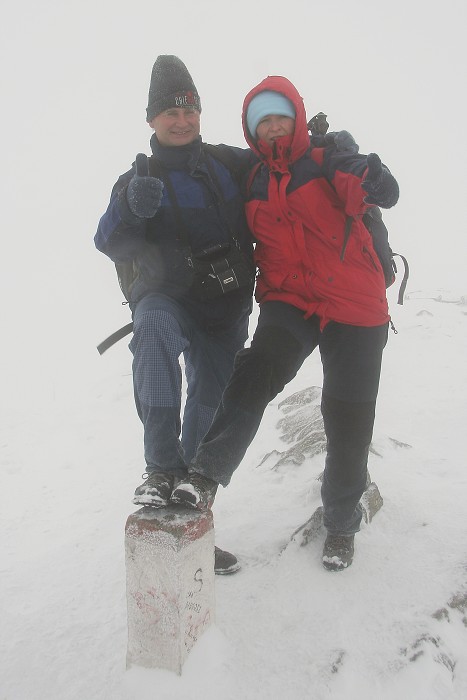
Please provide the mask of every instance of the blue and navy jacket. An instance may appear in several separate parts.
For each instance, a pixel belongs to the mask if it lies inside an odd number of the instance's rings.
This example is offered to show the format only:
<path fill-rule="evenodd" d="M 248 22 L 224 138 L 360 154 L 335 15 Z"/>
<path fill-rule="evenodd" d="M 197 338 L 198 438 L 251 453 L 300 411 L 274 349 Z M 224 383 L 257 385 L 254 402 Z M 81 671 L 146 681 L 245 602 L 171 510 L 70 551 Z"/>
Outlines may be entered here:
<path fill-rule="evenodd" d="M 146 220 L 135 217 L 129 209 L 126 198 L 126 188 L 135 171 L 135 166 L 119 177 L 113 188 L 108 208 L 100 220 L 94 239 L 96 247 L 117 263 L 132 261 L 137 276 L 131 290 L 130 302 L 132 306 L 143 297 L 152 293 L 161 293 L 178 300 L 188 307 L 196 307 L 209 317 L 221 318 L 244 312 L 247 307 L 251 310 L 252 290 L 237 290 L 219 299 L 203 302 L 194 301 L 188 292 L 193 278 L 186 242 L 194 255 L 217 244 L 228 243 L 233 235 L 245 253 L 253 260 L 253 247 L 244 212 L 244 202 L 240 188 L 241 172 L 248 168 L 251 151 L 224 145 L 215 147 L 229 153 L 227 161 L 237 163 L 239 178 L 234 177 L 231 168 L 213 156 L 201 139 L 182 147 L 163 147 L 154 134 L 151 139 L 152 154 L 164 170 L 164 178 L 169 178 L 176 197 L 176 207 L 165 186 L 160 208 L 152 219 Z M 187 240 L 180 235 L 180 216 Z"/>

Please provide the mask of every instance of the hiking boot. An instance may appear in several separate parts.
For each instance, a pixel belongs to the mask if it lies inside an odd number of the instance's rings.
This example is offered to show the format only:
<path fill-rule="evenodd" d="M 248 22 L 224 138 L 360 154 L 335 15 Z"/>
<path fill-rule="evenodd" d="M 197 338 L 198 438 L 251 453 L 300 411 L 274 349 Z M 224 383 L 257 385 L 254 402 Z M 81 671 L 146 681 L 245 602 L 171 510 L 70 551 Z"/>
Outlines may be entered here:
<path fill-rule="evenodd" d="M 241 568 L 239 563 L 236 557 L 232 553 L 222 550 L 215 546 L 215 559 L 214 570 L 215 574 L 220 575 L 226 575 L 234 573 Z"/>
<path fill-rule="evenodd" d="M 348 567 L 352 564 L 354 551 L 354 535 L 347 536 L 332 534 L 328 534 L 324 544 L 322 561 L 324 567 L 329 571 L 340 571 Z"/>
<path fill-rule="evenodd" d="M 174 490 L 169 501 L 174 504 L 196 508 L 203 511 L 211 508 L 218 488 L 218 483 L 196 472 L 189 472 L 188 476 L 180 481 Z"/>
<path fill-rule="evenodd" d="M 147 476 L 143 484 L 137 487 L 132 502 L 137 505 L 154 507 L 159 508 L 167 506 L 171 495 L 174 483 L 174 477 L 169 474 L 152 471 L 148 474 L 144 474 L 143 477 Z"/>

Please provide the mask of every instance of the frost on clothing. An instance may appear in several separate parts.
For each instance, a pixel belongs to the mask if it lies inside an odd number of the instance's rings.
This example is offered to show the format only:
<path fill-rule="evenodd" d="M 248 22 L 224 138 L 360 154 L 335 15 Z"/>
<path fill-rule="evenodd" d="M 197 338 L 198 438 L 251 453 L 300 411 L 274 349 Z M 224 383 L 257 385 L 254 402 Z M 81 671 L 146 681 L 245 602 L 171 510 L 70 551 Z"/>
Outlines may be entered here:
<path fill-rule="evenodd" d="M 367 159 L 364 155 L 339 151 L 333 148 L 310 148 L 304 104 L 296 89 L 285 77 L 268 77 L 244 98 L 243 123 L 245 136 L 251 148 L 264 161 L 250 185 L 246 210 L 248 223 L 256 238 L 255 260 L 259 271 L 256 290 L 257 302 L 280 301 L 294 305 L 305 312 L 306 317 L 316 314 L 321 318 L 321 328 L 329 321 L 364 326 L 380 326 L 389 320 L 384 274 L 370 235 L 360 218 L 369 207 L 364 201 L 367 192 L 361 186 L 367 172 Z M 275 90 L 283 94 L 293 103 L 296 113 L 295 131 L 292 136 L 279 138 L 273 148 L 263 141 L 255 142 L 246 125 L 246 111 L 251 99 L 262 90 Z M 353 216 L 349 237 L 345 242 L 346 219 Z M 390 183 L 396 182 L 384 165 Z"/>

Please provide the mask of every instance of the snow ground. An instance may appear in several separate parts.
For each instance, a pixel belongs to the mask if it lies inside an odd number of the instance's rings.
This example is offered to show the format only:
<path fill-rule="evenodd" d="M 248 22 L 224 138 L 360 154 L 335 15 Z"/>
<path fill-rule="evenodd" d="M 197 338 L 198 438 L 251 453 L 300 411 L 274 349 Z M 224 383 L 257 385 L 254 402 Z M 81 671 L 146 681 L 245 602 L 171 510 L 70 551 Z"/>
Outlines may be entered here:
<path fill-rule="evenodd" d="M 283 415 L 278 405 L 286 397 L 309 386 L 320 386 L 320 358 L 313 356 L 286 390 L 268 407 L 261 429 L 230 485 L 219 493 L 214 508 L 217 544 L 237 553 L 243 569 L 231 577 L 216 577 L 217 620 L 193 648 L 180 677 L 166 670 L 125 669 L 126 612 L 123 532 L 126 518 L 134 510 L 130 498 L 142 472 L 141 431 L 133 406 L 129 354 L 125 342 L 94 361 L 73 388 L 75 399 L 71 406 L 64 401 L 69 385 L 35 392 L 35 400 L 26 405 L 16 396 L 2 416 L 4 435 L 1 446 L 1 558 L 0 700 L 203 700 L 244 698 L 248 700 L 328 700 L 459 699 L 467 697 L 467 475 L 465 470 L 467 297 L 444 290 L 409 292 L 404 306 L 391 309 L 398 334 L 391 333 L 385 355 L 370 471 L 382 494 L 384 506 L 357 537 L 354 565 L 343 573 L 331 574 L 320 566 L 322 537 L 301 548 L 290 536 L 320 504 L 318 475 L 322 469 L 322 455 L 306 458 L 302 464 L 274 466 L 266 454 L 287 449 L 276 424 Z"/>

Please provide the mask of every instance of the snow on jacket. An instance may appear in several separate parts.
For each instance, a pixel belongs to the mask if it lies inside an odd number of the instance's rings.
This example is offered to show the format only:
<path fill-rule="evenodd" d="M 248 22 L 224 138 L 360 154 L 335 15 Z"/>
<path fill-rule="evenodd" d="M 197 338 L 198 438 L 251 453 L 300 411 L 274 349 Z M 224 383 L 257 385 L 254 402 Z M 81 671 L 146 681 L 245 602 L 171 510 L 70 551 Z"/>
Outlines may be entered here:
<path fill-rule="evenodd" d="M 113 188 L 108 209 L 100 220 L 94 240 L 97 248 L 116 262 L 132 261 L 138 274 L 131 290 L 131 299 L 133 303 L 150 293 L 158 292 L 180 300 L 187 306 L 200 308 L 204 314 L 210 317 L 234 316 L 251 306 L 251 290 L 239 290 L 231 292 L 224 297 L 206 302 L 195 302 L 189 290 L 193 278 L 187 252 L 180 238 L 177 214 L 165 186 L 160 208 L 151 220 L 139 219 L 129 211 L 126 199 L 126 188 L 135 171 L 134 167 L 120 177 Z M 187 146 L 177 147 L 163 147 L 154 134 L 151 139 L 152 153 L 164 167 L 165 177 L 169 178 L 176 196 L 176 203 L 187 234 L 191 251 L 195 254 L 216 244 L 229 242 L 233 233 L 248 256 L 252 257 L 252 243 L 245 217 L 243 198 L 238 185 L 228 168 L 217 159 L 205 152 L 201 138 Z M 251 152 L 238 148 L 222 146 L 245 167 L 244 161 L 251 156 Z"/>
<path fill-rule="evenodd" d="M 363 200 L 366 194 L 361 185 L 367 170 L 366 156 L 330 148 L 315 148 L 310 146 L 303 101 L 295 87 L 284 77 L 270 76 L 250 91 L 243 104 L 243 128 L 247 142 L 263 162 L 249 186 L 246 207 L 247 220 L 256 242 L 255 259 L 259 271 L 256 287 L 256 298 L 259 303 L 272 300 L 288 303 L 304 311 L 306 318 L 316 313 L 321 319 L 321 329 L 330 321 L 360 326 L 382 325 L 389 320 L 385 282 L 382 267 L 373 247 L 372 239 L 361 218 L 368 207 Z M 256 140 L 249 132 L 246 122 L 246 110 L 253 97 L 264 90 L 272 90 L 283 94 L 293 103 L 296 113 L 294 134 L 276 139 L 273 150 L 266 142 Z M 346 216 L 354 217 L 349 237 L 344 247 Z"/>

